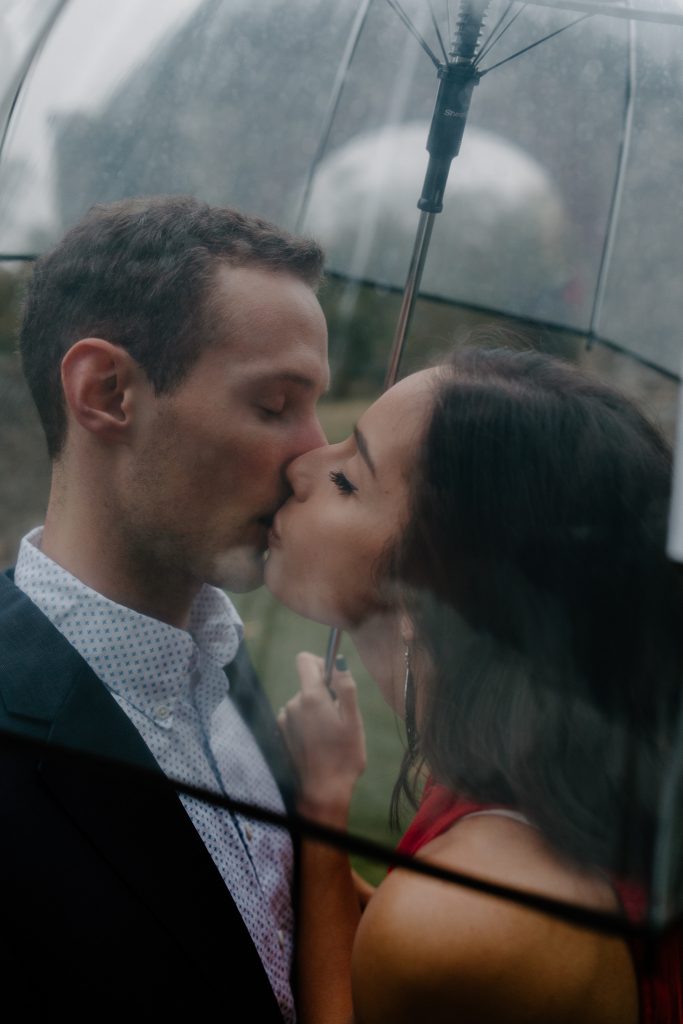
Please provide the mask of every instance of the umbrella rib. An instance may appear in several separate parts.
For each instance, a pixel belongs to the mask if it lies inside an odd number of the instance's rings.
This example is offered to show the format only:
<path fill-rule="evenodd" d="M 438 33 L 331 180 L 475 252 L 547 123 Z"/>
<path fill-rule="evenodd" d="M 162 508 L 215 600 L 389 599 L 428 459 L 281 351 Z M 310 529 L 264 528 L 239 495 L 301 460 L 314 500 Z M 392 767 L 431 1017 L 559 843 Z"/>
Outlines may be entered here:
<path fill-rule="evenodd" d="M 440 63 L 438 59 L 427 43 L 418 31 L 408 16 L 403 10 L 397 0 L 386 0 L 387 3 L 401 19 L 405 26 L 416 39 L 420 45 L 427 54 L 434 65 L 439 69 Z"/>
<path fill-rule="evenodd" d="M 502 29 L 498 35 L 496 35 L 500 27 L 508 15 L 516 0 L 510 0 L 510 2 L 489 35 L 487 40 L 483 43 L 480 51 L 475 60 L 475 67 L 487 55 L 527 6 L 527 4 L 523 4 L 506 25 Z"/>
<path fill-rule="evenodd" d="M 428 0 L 430 15 L 440 47 L 444 57 L 444 62 L 448 65 L 448 56 L 438 23 L 434 12 L 432 0 Z"/>
<path fill-rule="evenodd" d="M 61 0 L 45 23 L 28 55 L 25 59 L 23 67 L 15 80 L 16 84 L 13 97 L 0 139 L 0 156 L 3 152 L 20 94 L 35 62 L 65 6 L 68 0 Z"/>
<path fill-rule="evenodd" d="M 629 23 L 629 39 L 628 60 L 625 90 L 624 120 L 619 151 L 619 156 L 611 199 L 604 244 L 602 251 L 588 331 L 586 336 L 587 346 L 590 349 L 595 333 L 595 329 L 601 314 L 608 273 L 611 265 L 617 226 L 617 219 L 623 193 L 627 162 L 630 152 L 635 102 L 636 58 L 635 33 L 635 21 Z"/>
<path fill-rule="evenodd" d="M 296 230 L 300 231 L 307 212 L 313 181 L 319 164 L 327 147 L 346 78 L 358 44 L 359 39 L 365 24 L 370 6 L 371 0 L 364 0 L 357 11 L 345 49 L 341 59 L 332 89 L 330 100 L 324 121 L 324 128 L 314 155 L 311 161 L 296 221 Z"/>
<path fill-rule="evenodd" d="M 580 23 L 588 18 L 593 17 L 593 13 L 589 13 L 583 15 L 559 29 L 536 41 L 486 69 L 480 72 L 480 77 L 518 57 Z"/>
<path fill-rule="evenodd" d="M 293 834 L 315 839 L 333 847 L 412 871 L 419 874 L 496 896 L 572 923 L 587 927 L 602 933 L 656 939 L 665 929 L 655 929 L 650 922 L 634 923 L 618 912 L 595 910 L 587 906 L 450 869 L 397 850 L 385 843 L 342 829 L 326 825 L 297 812 L 290 813 L 231 797 L 228 793 L 215 791 L 165 775 L 159 771 L 133 762 L 128 762 L 90 750 L 64 746 L 31 736 L 2 729 L 0 735 L 3 743 L 11 748 L 38 751 L 42 756 L 67 765 L 81 763 L 129 785 L 146 783 L 156 792 L 173 790 L 258 821 L 288 830 Z"/>
<path fill-rule="evenodd" d="M 562 7 L 567 10 L 588 11 L 593 14 L 599 14 L 604 16 L 632 21 L 642 21 L 655 24 L 683 25 L 683 16 L 672 12 L 651 10 L 613 3 L 598 3 L 593 0 L 562 0 Z M 527 0 L 531 4 L 542 7 L 557 8 L 556 0 Z"/>
<path fill-rule="evenodd" d="M 529 318 L 504 309 L 484 306 L 469 302 L 446 298 L 436 293 L 422 292 L 420 297 L 425 301 L 442 305 L 456 306 L 460 309 L 504 319 L 524 327 L 529 325 Z M 606 337 L 595 334 L 593 341 L 619 354 L 673 382 L 680 384 L 683 380 L 680 374 L 666 368 L 623 344 Z M 356 277 L 328 268 L 327 275 L 332 278 L 362 287 L 382 288 L 391 294 L 402 294 L 404 287 L 386 282 L 378 283 L 375 279 Z M 550 320 L 535 320 L 532 326 L 537 329 L 552 331 L 564 336 L 585 338 L 586 330 Z"/>

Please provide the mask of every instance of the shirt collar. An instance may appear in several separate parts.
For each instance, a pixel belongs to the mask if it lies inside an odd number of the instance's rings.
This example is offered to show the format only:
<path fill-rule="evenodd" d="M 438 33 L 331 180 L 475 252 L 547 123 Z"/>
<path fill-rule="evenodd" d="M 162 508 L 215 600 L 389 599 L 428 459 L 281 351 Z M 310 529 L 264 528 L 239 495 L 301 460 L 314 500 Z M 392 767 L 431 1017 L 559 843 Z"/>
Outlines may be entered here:
<path fill-rule="evenodd" d="M 205 584 L 198 593 L 191 608 L 189 629 L 182 630 L 116 603 L 93 590 L 43 553 L 39 546 L 43 532 L 40 526 L 24 537 L 21 543 L 15 571 L 15 582 L 44 613 L 93 669 L 105 685 L 148 713 L 162 703 L 170 707 L 188 687 L 191 676 L 204 658 L 222 668 L 234 659 L 243 636 L 242 622 L 233 604 L 221 590 Z"/>

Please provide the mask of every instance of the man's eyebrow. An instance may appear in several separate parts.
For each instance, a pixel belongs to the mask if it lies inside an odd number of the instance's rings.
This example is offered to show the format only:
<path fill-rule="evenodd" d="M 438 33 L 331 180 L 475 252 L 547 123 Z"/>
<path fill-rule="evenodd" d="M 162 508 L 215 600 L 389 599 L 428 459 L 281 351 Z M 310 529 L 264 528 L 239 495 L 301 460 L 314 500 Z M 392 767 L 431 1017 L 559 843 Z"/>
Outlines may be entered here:
<path fill-rule="evenodd" d="M 292 371 L 284 371 L 273 374 L 269 374 L 264 377 L 268 382 L 279 383 L 291 383 L 307 390 L 311 390 L 317 387 L 317 383 L 312 377 Z M 323 393 L 327 393 L 330 388 L 330 382 L 328 381 L 324 389 Z"/>
<path fill-rule="evenodd" d="M 370 455 L 365 437 L 356 425 L 354 426 L 353 433 L 359 453 L 369 468 L 372 476 L 376 478 L 376 469 L 373 461 Z"/>

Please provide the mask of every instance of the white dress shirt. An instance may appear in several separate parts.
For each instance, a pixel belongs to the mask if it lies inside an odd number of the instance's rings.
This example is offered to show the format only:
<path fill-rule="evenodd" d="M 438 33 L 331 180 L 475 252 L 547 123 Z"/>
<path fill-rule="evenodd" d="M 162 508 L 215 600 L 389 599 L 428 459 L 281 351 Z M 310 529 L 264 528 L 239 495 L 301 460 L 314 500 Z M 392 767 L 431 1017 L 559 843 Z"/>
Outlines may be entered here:
<path fill-rule="evenodd" d="M 168 777 L 284 813 L 281 795 L 254 737 L 229 696 L 229 683 L 223 668 L 234 659 L 242 636 L 242 623 L 234 606 L 222 591 L 205 584 L 193 603 L 188 630 L 179 629 L 114 603 L 78 580 L 40 551 L 41 527 L 22 539 L 15 571 L 15 582 L 87 662 L 129 718 Z M 291 896 L 293 853 L 289 831 L 232 813 L 181 793 L 179 798 L 213 859 L 251 935 L 287 1023 L 296 1020 L 290 981 L 293 940 L 293 914 Z"/>

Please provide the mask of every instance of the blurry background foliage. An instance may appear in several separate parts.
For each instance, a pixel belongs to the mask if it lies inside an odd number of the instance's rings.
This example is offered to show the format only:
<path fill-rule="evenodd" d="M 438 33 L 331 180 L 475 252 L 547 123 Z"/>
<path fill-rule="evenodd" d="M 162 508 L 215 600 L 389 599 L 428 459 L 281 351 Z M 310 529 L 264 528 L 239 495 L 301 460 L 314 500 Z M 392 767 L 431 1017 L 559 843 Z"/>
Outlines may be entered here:
<path fill-rule="evenodd" d="M 0 568 L 12 566 L 22 534 L 42 522 L 48 493 L 49 469 L 41 429 L 21 372 L 17 351 L 17 336 L 23 287 L 31 271 L 28 262 L 0 266 L 0 474 Z M 333 386 L 320 407 L 321 420 L 331 443 L 345 438 L 363 411 L 383 390 L 384 377 L 401 295 L 382 286 L 349 283 L 330 275 L 323 285 L 319 296 L 329 323 Z M 588 352 L 579 337 L 518 323 L 512 325 L 472 309 L 457 308 L 442 301 L 422 299 L 417 304 L 411 335 L 401 367 L 401 376 L 437 360 L 443 352 L 467 338 L 468 331 L 480 325 L 513 327 L 515 345 L 534 346 L 584 365 L 634 396 L 672 440 L 674 433 L 677 393 L 675 381 L 601 345 Z M 342 636 L 342 647 L 359 686 L 360 700 L 368 734 L 368 767 L 355 796 L 350 827 L 352 832 L 394 845 L 398 837 L 388 826 L 389 798 L 403 751 L 402 728 L 365 672 L 348 640 Z M 327 627 L 309 622 L 280 607 L 264 589 L 233 598 L 245 623 L 246 638 L 257 669 L 276 710 L 298 687 L 293 659 L 300 649 L 324 654 L 329 632 Z M 370 881 L 378 882 L 385 870 L 383 865 L 355 859 L 356 866 Z"/>

